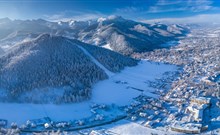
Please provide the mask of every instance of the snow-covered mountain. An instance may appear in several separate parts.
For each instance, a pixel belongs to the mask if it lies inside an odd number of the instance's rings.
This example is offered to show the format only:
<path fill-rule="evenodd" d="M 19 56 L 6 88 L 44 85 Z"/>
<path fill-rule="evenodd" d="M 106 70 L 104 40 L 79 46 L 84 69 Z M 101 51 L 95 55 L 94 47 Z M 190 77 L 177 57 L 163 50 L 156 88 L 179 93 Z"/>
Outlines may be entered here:
<path fill-rule="evenodd" d="M 83 30 L 79 33 L 78 39 L 84 42 L 97 45 L 100 46 L 106 46 L 111 49 L 117 52 L 119 52 L 123 54 L 130 54 L 134 52 L 142 52 L 152 50 L 156 48 L 160 48 L 161 46 L 159 45 L 163 44 L 168 41 L 176 40 L 177 37 L 182 36 L 188 31 L 184 28 L 178 25 L 153 24 L 146 24 L 129 20 L 127 20 L 119 16 L 109 16 L 111 17 L 98 19 L 97 23 L 93 23 L 95 24 L 89 26 Z"/>
<path fill-rule="evenodd" d="M 86 22 L 78 21 L 71 21 L 73 20 L 66 22 L 51 22 L 44 20 L 40 19 L 34 20 L 11 20 L 7 18 L 2 18 L 4 19 L 0 19 L 0 46 L 6 51 L 12 47 L 14 45 L 21 42 L 36 38 L 38 36 L 41 34 L 45 33 L 50 34 L 74 38 L 77 36 L 80 30 L 88 26 L 91 22 L 92 21 L 84 21 Z"/>
<path fill-rule="evenodd" d="M 126 66 L 133 66 L 137 64 L 136 60 L 124 56 L 109 50 L 89 45 L 76 40 L 72 40 L 59 36 L 51 36 L 47 34 L 42 34 L 35 39 L 15 45 L 9 52 L 0 57 L 0 93 L 1 101 L 32 102 L 39 103 L 50 102 L 54 103 L 73 102 L 84 100 L 90 98 L 92 85 L 100 80 L 107 79 L 108 75 L 107 71 L 112 73 L 121 71 Z M 108 56 L 103 56 L 104 54 L 108 54 Z"/>
<path fill-rule="evenodd" d="M 124 54 L 128 55 L 134 52 L 142 52 L 152 50 L 156 48 L 162 48 L 161 44 L 171 41 L 176 40 L 180 36 L 185 35 L 188 31 L 188 29 L 182 26 L 174 24 L 172 25 L 167 25 L 159 23 L 151 24 L 147 24 L 130 20 L 125 19 L 119 16 L 110 16 L 106 18 L 100 18 L 96 20 L 88 21 L 76 21 L 72 20 L 65 22 L 51 22 L 40 19 L 36 20 L 28 20 L 24 21 L 20 20 L 11 20 L 7 18 L 0 19 L 0 46 L 6 51 L 13 45 L 16 43 L 21 42 L 35 38 L 40 34 L 45 33 L 62 36 L 74 39 L 77 39 L 83 42 L 95 45 L 104 47 L 115 51 Z"/>

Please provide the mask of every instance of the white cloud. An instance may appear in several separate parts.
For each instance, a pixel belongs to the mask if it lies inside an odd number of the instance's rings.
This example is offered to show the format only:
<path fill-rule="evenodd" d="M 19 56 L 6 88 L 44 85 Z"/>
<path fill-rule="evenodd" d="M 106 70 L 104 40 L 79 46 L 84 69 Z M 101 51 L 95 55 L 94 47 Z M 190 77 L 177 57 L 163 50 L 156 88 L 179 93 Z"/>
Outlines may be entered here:
<path fill-rule="evenodd" d="M 213 1 L 211 0 L 157 0 L 155 4 L 149 7 L 144 5 L 142 6 L 128 6 L 123 8 L 119 8 L 112 14 L 120 15 L 126 18 L 134 19 L 136 20 L 140 20 L 144 18 L 145 17 L 150 17 L 148 16 L 149 14 L 152 19 L 152 17 L 156 17 L 158 13 L 160 14 L 161 13 L 168 12 L 166 13 L 172 12 L 172 14 L 178 12 L 176 11 L 188 12 L 184 15 L 188 15 L 189 11 L 190 12 L 194 14 L 200 14 L 205 11 L 212 12 L 220 11 L 220 8 L 218 7 L 213 6 Z M 155 14 L 156 16 L 152 16 Z M 174 14 L 177 15 L 179 14 Z"/>
<path fill-rule="evenodd" d="M 75 11 L 65 10 L 67 11 L 60 12 L 56 14 L 48 15 L 44 15 L 44 18 L 51 21 L 61 21 L 76 20 L 83 21 L 87 20 L 96 19 L 100 17 L 107 16 L 98 12 L 92 11 L 87 11 L 83 12 L 79 11 Z"/>
<path fill-rule="evenodd" d="M 214 24 L 218 23 L 216 24 L 220 23 L 220 14 L 202 14 L 198 15 L 189 17 L 177 18 L 162 18 L 158 19 L 146 20 L 141 20 L 142 22 L 149 23 L 159 22 L 168 23 L 210 23 Z"/>
<path fill-rule="evenodd" d="M 210 0 L 178 0 L 174 1 L 168 0 L 158 0 L 158 1 L 155 5 L 150 7 L 148 11 L 150 13 L 155 13 L 166 12 L 181 11 L 185 11 L 198 12 L 210 10 L 216 9 L 216 7 L 212 6 L 213 2 Z"/>
<path fill-rule="evenodd" d="M 117 8 L 116 11 L 118 13 L 131 13 L 140 11 L 141 9 L 136 7 L 130 6 L 123 8 Z"/>
<path fill-rule="evenodd" d="M 181 2 L 177 0 L 178 1 L 174 1 L 162 0 L 157 0 L 159 1 L 155 4 L 158 6 L 162 6 L 169 5 L 177 4 L 181 3 Z"/>

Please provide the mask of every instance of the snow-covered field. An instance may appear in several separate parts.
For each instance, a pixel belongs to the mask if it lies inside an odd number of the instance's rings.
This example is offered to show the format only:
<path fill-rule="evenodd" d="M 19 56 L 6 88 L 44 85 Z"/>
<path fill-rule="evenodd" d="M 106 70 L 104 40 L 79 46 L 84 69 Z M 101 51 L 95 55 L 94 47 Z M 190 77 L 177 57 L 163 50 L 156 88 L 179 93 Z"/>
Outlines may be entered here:
<path fill-rule="evenodd" d="M 133 122 L 125 120 L 121 120 L 121 121 L 111 124 L 105 126 L 99 127 L 96 129 L 100 129 L 100 128 L 115 134 L 122 135 L 150 135 L 155 134 L 162 135 L 166 134 L 173 135 L 178 135 L 176 134 L 180 135 L 181 133 L 174 132 L 170 131 L 165 131 L 165 129 L 164 127 L 164 131 L 160 130 L 159 130 L 148 128 Z"/>
<path fill-rule="evenodd" d="M 155 79 L 161 78 L 163 74 L 168 71 L 176 71 L 177 67 L 173 65 L 161 64 L 142 60 L 137 67 L 131 67 L 127 68 L 120 73 L 114 75 L 107 80 L 102 81 L 93 86 L 93 94 L 91 100 L 79 103 L 67 104 L 56 105 L 52 104 L 43 104 L 45 105 L 37 104 L 30 104 L 0 103 L 1 108 L 0 111 L 0 119 L 5 119 L 9 121 L 9 123 L 14 122 L 19 124 L 24 124 L 27 120 L 32 119 L 43 118 L 41 117 L 49 116 L 52 120 L 57 121 L 64 121 L 80 119 L 87 117 L 93 114 L 90 111 L 90 106 L 94 103 L 110 105 L 114 104 L 118 106 L 127 105 L 132 102 L 134 97 L 136 97 L 142 93 L 141 91 L 133 89 L 134 88 L 138 89 L 143 90 L 143 94 L 145 94 L 151 97 L 156 98 L 159 96 L 150 92 L 155 92 L 155 89 L 148 87 L 147 81 L 155 81 Z"/>
<path fill-rule="evenodd" d="M 147 86 L 149 85 L 145 82 L 151 81 L 155 81 L 155 79 L 161 78 L 163 74 L 164 73 L 168 71 L 173 71 L 177 70 L 177 67 L 173 65 L 168 65 L 145 61 L 141 61 L 138 66 L 134 67 L 127 68 L 120 73 L 115 75 L 109 79 L 107 80 L 102 81 L 98 83 L 94 86 L 93 93 L 92 101 L 99 103 L 111 104 L 113 103 L 119 105 L 126 105 L 130 103 L 134 97 L 136 97 L 142 93 L 138 90 L 132 89 L 135 88 L 145 91 L 143 93 L 152 97 L 156 98 L 159 96 L 152 93 L 150 93 L 155 91 L 156 90 Z"/>

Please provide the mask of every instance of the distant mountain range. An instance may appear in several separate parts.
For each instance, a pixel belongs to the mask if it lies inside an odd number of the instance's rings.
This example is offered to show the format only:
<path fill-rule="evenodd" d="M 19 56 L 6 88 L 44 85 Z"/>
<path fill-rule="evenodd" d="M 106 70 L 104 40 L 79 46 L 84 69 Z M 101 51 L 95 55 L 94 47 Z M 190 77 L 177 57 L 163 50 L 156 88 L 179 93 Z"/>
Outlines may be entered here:
<path fill-rule="evenodd" d="M 131 58 L 119 54 L 106 49 L 86 44 L 76 40 L 72 40 L 59 36 L 51 36 L 47 34 L 43 34 L 35 39 L 13 46 L 8 53 L 4 54 L 0 59 L 0 101 L 25 102 L 43 103 L 47 102 L 52 103 L 74 102 L 84 100 L 90 98 L 91 92 L 91 86 L 95 83 L 108 77 L 107 71 L 113 73 L 118 72 L 126 66 L 133 66 L 137 65 L 137 61 Z"/>
<path fill-rule="evenodd" d="M 26 41 L 35 38 L 39 35 L 43 33 L 67 37 L 73 39 L 77 39 L 83 42 L 107 48 L 120 53 L 128 55 L 134 52 L 142 52 L 151 50 L 163 47 L 160 45 L 170 41 L 175 40 L 179 37 L 185 35 L 189 30 L 187 27 L 178 25 L 177 24 L 169 25 L 159 23 L 151 24 L 147 24 L 130 20 L 125 19 L 119 16 L 110 16 L 106 18 L 100 18 L 96 20 L 86 21 L 75 21 L 71 20 L 66 22 L 51 22 L 40 19 L 36 20 L 11 20 L 7 18 L 0 19 L 0 46 L 6 51 L 12 46 L 19 42 Z"/>

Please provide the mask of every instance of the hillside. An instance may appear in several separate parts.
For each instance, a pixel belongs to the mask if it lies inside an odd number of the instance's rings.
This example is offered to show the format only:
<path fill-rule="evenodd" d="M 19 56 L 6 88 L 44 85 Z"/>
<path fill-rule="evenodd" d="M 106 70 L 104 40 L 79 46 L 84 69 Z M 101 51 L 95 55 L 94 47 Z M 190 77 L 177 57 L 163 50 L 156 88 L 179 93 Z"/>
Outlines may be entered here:
<path fill-rule="evenodd" d="M 22 102 L 28 102 L 43 103 L 48 102 L 55 103 L 72 102 L 81 101 L 90 98 L 91 94 L 91 86 L 95 83 L 101 80 L 108 78 L 107 74 L 95 63 L 91 59 L 91 58 L 82 51 L 78 46 L 83 43 L 76 41 L 71 41 L 66 38 L 58 36 L 51 36 L 47 34 L 44 34 L 31 41 L 25 42 L 21 44 L 16 45 L 11 51 L 0 57 L 0 93 L 1 101 Z M 117 65 L 118 56 L 114 52 L 110 52 L 114 54 L 108 57 Z M 128 66 L 134 65 L 137 63 L 134 59 L 132 64 L 128 64 L 124 63 L 123 67 Z M 123 62 L 123 59 L 128 60 L 124 56 L 120 55 L 120 58 Z M 102 63 L 104 67 L 108 65 L 103 62 Z M 101 48 L 93 48 L 98 50 Z M 117 70 L 110 70 L 115 72 Z"/>
<path fill-rule="evenodd" d="M 100 46 L 104 46 L 109 45 L 110 49 L 120 53 L 128 55 L 133 53 L 136 52 L 143 52 L 148 51 L 159 48 L 162 48 L 161 44 L 163 44 L 169 41 L 177 40 L 178 37 L 183 36 L 187 33 L 187 29 L 179 25 L 175 25 L 155 24 L 147 24 L 130 20 L 125 19 L 119 16 L 109 16 L 111 17 L 99 19 L 97 22 L 92 25 L 89 26 L 80 32 L 78 38 L 80 40 L 87 43 L 96 45 Z"/>
<path fill-rule="evenodd" d="M 111 53 L 113 52 L 109 50 L 104 48 L 98 48 L 98 47 L 86 44 L 81 44 L 81 46 L 82 46 L 86 49 L 101 63 L 109 70 L 113 72 L 118 72 L 124 69 L 125 66 L 123 65 L 132 66 L 136 66 L 137 64 L 137 60 L 135 60 L 129 57 L 125 56 L 124 57 L 121 55 L 123 54 L 115 53 Z M 121 57 L 122 57 L 124 58 L 122 60 Z"/>
<path fill-rule="evenodd" d="M 2 46 L 7 50 L 17 43 L 36 38 L 38 36 L 44 33 L 51 34 L 59 36 L 62 36 L 74 38 L 80 30 L 88 26 L 90 22 L 84 21 L 86 22 L 80 21 L 58 22 L 52 22 L 41 19 L 33 20 L 11 20 L 8 18 L 2 18 L 4 19 L 0 19 L 0 46 Z"/>
<path fill-rule="evenodd" d="M 25 41 L 36 38 L 39 35 L 43 33 L 53 34 L 54 35 L 67 37 L 73 39 L 77 39 L 83 42 L 90 44 L 104 47 L 120 53 L 122 54 L 129 55 L 135 52 L 144 52 L 156 49 L 165 47 L 160 45 L 170 41 L 178 40 L 178 37 L 185 36 L 188 31 L 187 28 L 176 24 L 170 25 L 158 23 L 152 24 L 148 24 L 125 19 L 119 16 L 110 16 L 106 18 L 100 18 L 96 20 L 86 21 L 76 21 L 72 20 L 64 22 L 51 22 L 44 20 L 40 19 L 36 20 L 11 20 L 7 18 L 0 19 L 0 46 L 6 51 L 11 48 L 16 43 Z"/>

